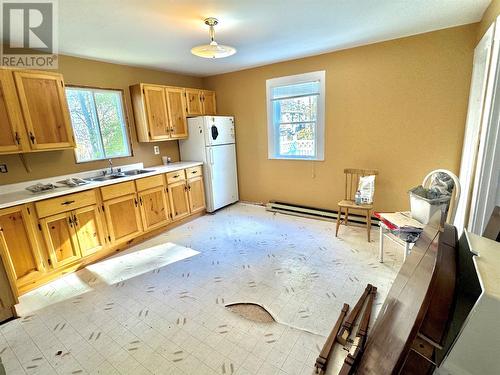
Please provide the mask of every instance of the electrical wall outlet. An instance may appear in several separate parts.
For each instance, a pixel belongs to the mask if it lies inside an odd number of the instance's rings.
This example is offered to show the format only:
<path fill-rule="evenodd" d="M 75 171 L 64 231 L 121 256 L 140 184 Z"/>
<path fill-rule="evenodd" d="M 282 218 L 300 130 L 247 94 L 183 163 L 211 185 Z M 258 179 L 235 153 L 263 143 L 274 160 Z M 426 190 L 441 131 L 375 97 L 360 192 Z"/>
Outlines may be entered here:
<path fill-rule="evenodd" d="M 8 172 L 7 165 L 5 164 L 0 164 L 0 173 L 6 173 Z"/>
<path fill-rule="evenodd" d="M 154 146 L 154 153 L 155 155 L 159 155 L 160 153 L 160 151 L 159 146 Z"/>

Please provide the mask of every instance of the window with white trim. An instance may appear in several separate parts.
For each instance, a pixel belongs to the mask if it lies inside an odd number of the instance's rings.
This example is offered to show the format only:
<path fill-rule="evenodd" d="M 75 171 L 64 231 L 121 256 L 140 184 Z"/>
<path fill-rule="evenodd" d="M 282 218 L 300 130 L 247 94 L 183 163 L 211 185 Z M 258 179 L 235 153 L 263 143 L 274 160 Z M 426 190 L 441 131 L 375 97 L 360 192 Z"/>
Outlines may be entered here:
<path fill-rule="evenodd" d="M 267 98 L 268 142 L 268 159 L 315 160 L 324 160 L 324 123 L 325 101 L 325 70 L 266 80 Z"/>

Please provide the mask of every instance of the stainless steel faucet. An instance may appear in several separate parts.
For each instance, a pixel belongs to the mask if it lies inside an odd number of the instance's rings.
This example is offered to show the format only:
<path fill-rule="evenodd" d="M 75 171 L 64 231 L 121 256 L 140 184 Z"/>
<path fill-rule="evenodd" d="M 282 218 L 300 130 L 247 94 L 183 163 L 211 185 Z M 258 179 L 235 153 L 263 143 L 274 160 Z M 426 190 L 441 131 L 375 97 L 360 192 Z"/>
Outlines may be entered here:
<path fill-rule="evenodd" d="M 110 159 L 108 159 L 109 167 L 109 174 L 112 175 L 114 173 L 112 160 Z M 108 169 L 107 171 L 106 169 L 102 171 L 103 176 L 109 175 L 108 174 Z"/>
<path fill-rule="evenodd" d="M 110 171 L 109 169 L 109 174 L 112 175 L 114 173 L 113 168 L 113 163 L 111 159 L 108 159 L 109 165 Z"/>

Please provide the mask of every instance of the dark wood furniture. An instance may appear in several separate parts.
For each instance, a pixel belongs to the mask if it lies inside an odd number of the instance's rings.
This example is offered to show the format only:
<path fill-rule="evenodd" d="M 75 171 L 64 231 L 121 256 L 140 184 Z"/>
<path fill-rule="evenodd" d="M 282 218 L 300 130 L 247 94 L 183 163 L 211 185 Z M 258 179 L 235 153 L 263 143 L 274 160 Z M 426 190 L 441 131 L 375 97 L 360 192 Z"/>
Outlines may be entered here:
<path fill-rule="evenodd" d="M 442 360 L 448 327 L 453 305 L 456 280 L 456 270 L 457 234 L 454 227 L 446 225 L 442 230 L 427 226 L 397 276 L 382 307 L 376 322 L 368 336 L 366 348 L 358 367 L 357 374 L 420 374 L 430 374 Z"/>

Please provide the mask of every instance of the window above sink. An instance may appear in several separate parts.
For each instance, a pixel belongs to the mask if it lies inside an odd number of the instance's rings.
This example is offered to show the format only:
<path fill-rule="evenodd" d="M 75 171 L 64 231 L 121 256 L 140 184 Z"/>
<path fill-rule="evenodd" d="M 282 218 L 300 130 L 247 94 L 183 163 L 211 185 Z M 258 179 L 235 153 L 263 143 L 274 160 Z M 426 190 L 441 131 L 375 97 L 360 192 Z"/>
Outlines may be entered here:
<path fill-rule="evenodd" d="M 66 87 L 66 93 L 69 110 L 76 143 L 75 155 L 77 163 L 87 162 L 122 157 L 132 156 L 132 151 L 129 139 L 128 128 L 124 109 L 123 92 L 120 90 L 100 89 L 84 87 Z"/>

